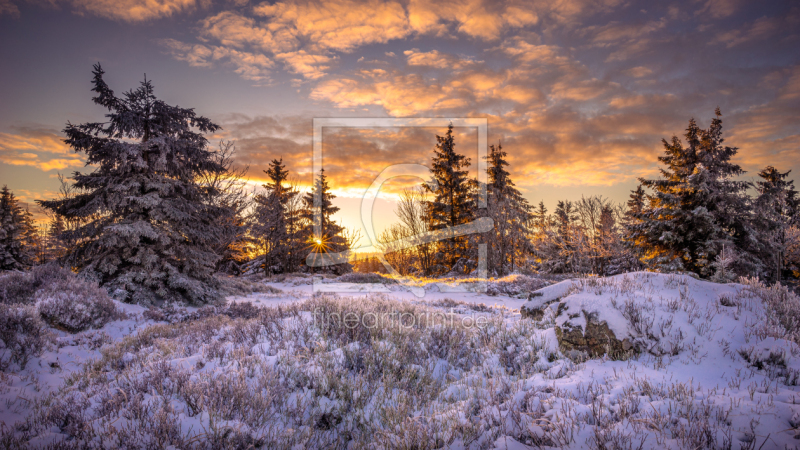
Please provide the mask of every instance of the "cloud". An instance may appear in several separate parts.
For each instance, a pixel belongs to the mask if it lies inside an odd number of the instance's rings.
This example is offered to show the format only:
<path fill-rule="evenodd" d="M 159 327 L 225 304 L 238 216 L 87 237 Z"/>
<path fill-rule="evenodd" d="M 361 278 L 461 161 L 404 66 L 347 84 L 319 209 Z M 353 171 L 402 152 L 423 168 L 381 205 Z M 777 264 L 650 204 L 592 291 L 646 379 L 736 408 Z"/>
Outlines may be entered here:
<path fill-rule="evenodd" d="M 652 74 L 654 72 L 650 68 L 643 66 L 638 66 L 626 70 L 622 73 L 631 76 L 635 78 L 641 78 Z"/>
<path fill-rule="evenodd" d="M 139 22 L 168 17 L 181 13 L 192 11 L 199 7 L 206 7 L 210 2 L 206 0 L 148 0 L 144 1 L 136 0 L 72 0 L 72 4 L 77 12 L 83 12 L 110 19 L 131 22 Z"/>
<path fill-rule="evenodd" d="M 17 6 L 9 0 L 0 0 L 0 16 L 9 15 L 14 18 L 19 18 L 20 12 Z"/>
<path fill-rule="evenodd" d="M 0 132 L 0 162 L 11 165 L 30 166 L 43 171 L 61 170 L 71 168 L 79 168 L 85 166 L 85 161 L 82 156 L 71 151 L 69 147 L 63 142 L 63 137 L 51 130 L 36 128 L 16 127 L 13 133 Z"/>
<path fill-rule="evenodd" d="M 729 48 L 746 43 L 751 41 L 762 40 L 774 34 L 780 27 L 782 21 L 778 18 L 764 17 L 757 19 L 745 29 L 737 29 L 719 33 L 712 42 L 725 44 Z"/>
<path fill-rule="evenodd" d="M 208 46 L 200 44 L 189 44 L 171 39 L 164 39 L 158 42 L 176 59 L 188 62 L 191 66 L 200 67 L 213 67 L 215 62 L 226 62 L 234 67 L 234 72 L 238 74 L 245 79 L 260 82 L 269 82 L 271 70 L 275 63 L 262 54 L 253 53 L 220 46 Z"/>
<path fill-rule="evenodd" d="M 716 19 L 727 17 L 736 12 L 742 4 L 742 0 L 707 0 L 701 9 L 696 11 L 694 15 L 701 16 L 707 15 Z"/>
<path fill-rule="evenodd" d="M 618 2 L 614 0 L 603 3 L 573 0 L 554 5 L 516 0 L 497 2 L 486 0 L 453 0 L 442 3 L 425 2 L 418 0 L 398 1 L 360 0 L 287 0 L 274 3 L 264 2 L 249 9 L 228 10 L 217 13 L 201 21 L 198 39 L 204 48 L 219 47 L 255 55 L 263 55 L 269 60 L 283 63 L 285 70 L 311 80 L 319 79 L 334 70 L 339 54 L 350 53 L 368 45 L 382 44 L 423 36 L 441 37 L 462 35 L 475 40 L 489 42 L 496 41 L 508 33 L 538 24 L 546 17 L 553 23 L 571 20 L 578 14 L 601 10 Z M 432 52 L 415 52 L 407 59 L 411 65 L 442 64 Z M 193 64 L 198 64 L 189 52 L 176 52 L 175 57 Z M 108 0 L 78 0 L 89 2 L 102 2 Z"/>

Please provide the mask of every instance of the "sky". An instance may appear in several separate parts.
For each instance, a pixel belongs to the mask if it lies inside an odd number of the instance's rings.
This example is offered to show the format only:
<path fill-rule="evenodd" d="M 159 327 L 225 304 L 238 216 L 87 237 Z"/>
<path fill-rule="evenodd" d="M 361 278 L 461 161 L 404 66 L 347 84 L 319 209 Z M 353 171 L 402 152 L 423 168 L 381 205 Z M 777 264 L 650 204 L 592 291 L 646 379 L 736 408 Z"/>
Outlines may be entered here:
<path fill-rule="evenodd" d="M 796 175 L 800 165 L 800 4 L 789 1 L 693 0 L 678 2 L 603 0 L 515 1 L 420 1 L 288 0 L 279 2 L 182 0 L 0 0 L 0 180 L 26 202 L 54 197 L 58 188 L 58 175 L 86 169 L 83 156 L 62 143 L 65 124 L 101 120 L 105 110 L 91 102 L 91 65 L 102 63 L 107 83 L 118 93 L 134 88 L 146 77 L 154 82 L 157 96 L 171 104 L 194 108 L 223 127 L 209 139 L 213 147 L 223 140 L 235 141 L 238 165 L 249 166 L 249 182 L 254 188 L 264 182 L 268 161 L 281 157 L 301 187 L 311 183 L 313 118 L 487 118 L 489 144 L 503 143 L 512 179 L 531 203 L 542 201 L 552 210 L 557 200 L 599 195 L 624 202 L 639 177 L 656 178 L 663 139 L 682 135 L 691 117 L 706 128 L 718 106 L 721 110 L 726 144 L 740 148 L 734 161 L 747 171 L 744 178 L 752 181 L 767 164 Z M 342 211 L 337 216 L 346 227 L 360 228 L 360 199 L 375 178 L 388 165 L 402 163 L 429 164 L 436 136 L 446 130 L 433 128 L 326 128 L 323 133 L 323 162 Z M 372 213 L 378 229 L 393 221 L 394 195 L 417 180 L 404 178 L 387 182 Z M 472 158 L 472 174 L 477 173 L 478 142 L 475 128 L 456 129 L 457 150 Z"/>

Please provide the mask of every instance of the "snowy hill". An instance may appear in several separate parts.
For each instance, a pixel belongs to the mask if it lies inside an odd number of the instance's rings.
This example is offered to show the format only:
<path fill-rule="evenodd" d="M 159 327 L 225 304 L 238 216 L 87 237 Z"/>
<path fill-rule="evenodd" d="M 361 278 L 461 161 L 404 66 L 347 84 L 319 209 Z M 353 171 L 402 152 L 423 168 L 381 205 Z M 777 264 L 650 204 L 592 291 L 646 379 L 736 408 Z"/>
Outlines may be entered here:
<path fill-rule="evenodd" d="M 680 275 L 633 273 L 609 278 L 568 280 L 540 289 L 526 301 L 496 282 L 491 296 L 467 289 L 431 288 L 421 300 L 399 286 L 389 286 L 384 294 L 314 295 L 309 284 L 288 279 L 261 292 L 236 297 L 226 306 L 156 310 L 121 304 L 128 318 L 109 322 L 100 329 L 71 334 L 55 329 L 56 342 L 24 365 L 10 364 L 0 375 L 0 441 L 4 447 L 42 447 L 57 443 L 62 448 L 154 447 L 159 448 L 463 448 L 475 449 L 566 448 L 800 448 L 800 353 L 797 319 L 800 315 L 799 298 L 782 289 L 751 284 L 715 284 Z"/>

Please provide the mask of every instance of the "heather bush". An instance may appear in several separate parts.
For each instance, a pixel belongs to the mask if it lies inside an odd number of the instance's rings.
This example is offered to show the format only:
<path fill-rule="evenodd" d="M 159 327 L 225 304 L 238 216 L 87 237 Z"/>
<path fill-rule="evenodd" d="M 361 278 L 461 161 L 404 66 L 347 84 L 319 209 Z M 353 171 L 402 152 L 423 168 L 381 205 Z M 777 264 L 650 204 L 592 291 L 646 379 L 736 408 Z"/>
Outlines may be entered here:
<path fill-rule="evenodd" d="M 19 303 L 30 304 L 34 303 L 34 298 L 37 290 L 47 287 L 55 283 L 64 281 L 75 278 L 75 274 L 54 264 L 48 264 L 35 267 L 29 272 L 14 272 L 3 275 L 0 275 L 0 303 L 9 304 L 15 304 Z"/>
<path fill-rule="evenodd" d="M 336 279 L 337 282 L 348 283 L 359 283 L 382 284 L 397 284 L 396 280 L 393 279 L 378 273 L 369 273 L 351 272 L 341 276 Z"/>
<path fill-rule="evenodd" d="M 35 298 L 36 306 L 42 318 L 52 326 L 73 333 L 92 328 L 100 328 L 110 321 L 120 319 L 124 316 L 117 308 L 105 290 L 90 282 L 73 277 L 57 280 L 36 291 Z"/>
<path fill-rule="evenodd" d="M 53 337 L 46 327 L 33 307 L 29 306 L 8 305 L 2 304 L 0 308 L 0 340 L 4 346 L 0 350 L 0 370 L 6 371 L 11 363 L 18 365 L 23 370 L 31 357 L 39 356 L 46 347 L 52 343 Z"/>
<path fill-rule="evenodd" d="M 764 301 L 766 316 L 761 329 L 773 331 L 764 331 L 773 337 L 791 340 L 800 345 L 800 296 L 791 291 L 787 286 L 779 284 L 768 286 L 764 284 L 757 278 L 742 278 L 740 281 L 747 286 L 743 293 L 748 293 Z"/>
<path fill-rule="evenodd" d="M 242 296 L 254 293 L 266 293 L 275 294 L 283 292 L 279 289 L 265 284 L 259 281 L 249 279 L 243 276 L 236 277 L 232 276 L 224 276 L 218 275 L 216 278 L 218 279 L 220 284 L 219 289 L 223 295 L 237 295 Z"/>
<path fill-rule="evenodd" d="M 29 303 L 35 293 L 35 289 L 32 278 L 29 274 L 21 272 L 11 272 L 6 274 L 0 275 L 0 303 L 5 304 Z"/>
<path fill-rule="evenodd" d="M 8 305 L 21 304 L 36 305 L 36 309 L 44 320 L 51 326 L 74 333 L 91 328 L 100 328 L 108 322 L 123 317 L 109 297 L 105 289 L 101 288 L 95 283 L 79 277 L 70 271 L 53 264 L 34 267 L 30 272 L 16 272 L 0 276 L 0 303 Z"/>

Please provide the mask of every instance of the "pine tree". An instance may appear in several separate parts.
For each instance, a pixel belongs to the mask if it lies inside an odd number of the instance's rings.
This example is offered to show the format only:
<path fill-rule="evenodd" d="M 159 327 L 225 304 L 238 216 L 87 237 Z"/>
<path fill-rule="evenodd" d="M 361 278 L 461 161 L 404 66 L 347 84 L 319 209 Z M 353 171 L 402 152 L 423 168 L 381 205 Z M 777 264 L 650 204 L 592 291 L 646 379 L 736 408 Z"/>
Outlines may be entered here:
<path fill-rule="evenodd" d="M 138 88 L 117 97 L 103 79 L 104 72 L 99 64 L 93 67 L 94 103 L 109 109 L 105 122 L 92 122 L 79 125 L 68 124 L 65 129 L 66 141 L 75 151 L 87 153 L 87 163 L 97 167 L 90 173 L 74 173 L 74 186 L 78 193 L 70 198 L 40 202 L 45 208 L 80 224 L 70 235 L 77 243 L 70 253 L 71 264 L 87 276 L 96 279 L 117 296 L 131 302 L 183 301 L 201 303 L 219 298 L 213 273 L 218 257 L 211 247 L 220 233 L 216 219 L 226 211 L 205 201 L 215 193 L 196 181 L 204 174 L 225 171 L 215 158 L 203 134 L 217 131 L 220 127 L 192 110 L 169 105 L 155 97 L 152 83 L 145 79 Z"/>
<path fill-rule="evenodd" d="M 497 275 L 502 276 L 513 270 L 531 249 L 527 235 L 527 226 L 532 219 L 531 208 L 528 202 L 516 188 L 505 167 L 509 165 L 505 158 L 507 154 L 499 144 L 496 148 L 493 144 L 489 150 L 488 160 L 487 213 L 494 221 L 494 230 L 487 233 L 488 264 Z"/>
<path fill-rule="evenodd" d="M 303 202 L 304 208 L 302 214 L 305 226 L 301 233 L 311 253 L 335 253 L 347 251 L 348 247 L 344 234 L 344 228 L 333 220 L 332 216 L 341 209 L 333 205 L 332 200 L 337 197 L 332 193 L 323 168 L 314 182 L 312 190 L 303 196 Z M 351 270 L 349 263 L 344 263 L 320 269 L 314 271 L 332 271 L 336 273 L 345 273 Z M 315 199 L 318 194 L 320 201 L 319 206 L 315 206 Z"/>
<path fill-rule="evenodd" d="M 532 215 L 533 217 L 533 223 L 537 234 L 542 233 L 548 228 L 549 217 L 547 208 L 545 206 L 543 201 L 540 201 L 535 211 Z"/>
<path fill-rule="evenodd" d="M 281 159 L 271 161 L 269 169 L 264 171 L 271 180 L 264 187 L 268 193 L 257 196 L 256 200 L 255 219 L 252 230 L 259 244 L 262 255 L 258 258 L 260 267 L 267 273 L 279 273 L 296 270 L 299 250 L 297 243 L 298 239 L 298 218 L 291 208 L 293 200 L 299 195 L 298 191 L 285 184 L 288 180 L 289 173 Z"/>
<path fill-rule="evenodd" d="M 63 219 L 60 215 L 55 215 L 48 225 L 48 247 L 47 251 L 49 260 L 59 260 L 67 254 L 68 250 L 68 245 L 65 241 L 64 236 L 66 232 L 66 225 Z"/>
<path fill-rule="evenodd" d="M 774 280 L 780 282 L 783 273 L 786 269 L 785 258 L 789 242 L 787 238 L 787 232 L 791 226 L 796 224 L 798 220 L 797 216 L 800 199 L 792 181 L 788 179 L 789 171 L 782 173 L 773 167 L 769 166 L 760 172 L 758 176 L 764 180 L 755 183 L 758 195 L 754 202 L 754 221 L 756 225 L 761 246 L 761 256 Z"/>
<path fill-rule="evenodd" d="M 685 136 L 687 147 L 675 136 L 670 143 L 663 139 L 665 155 L 658 158 L 667 167 L 661 170 L 662 178 L 653 180 L 639 179 L 643 186 L 653 190 L 648 206 L 640 213 L 632 215 L 640 222 L 630 226 L 628 239 L 643 247 L 643 259 L 654 267 L 670 271 L 690 271 L 705 277 L 711 276 L 714 271 L 712 264 L 724 246 L 737 253 L 746 248 L 750 234 L 745 195 L 746 183 L 731 179 L 745 172 L 730 160 L 738 152 L 736 147 L 723 146 L 721 114 L 717 108 L 716 116 L 707 130 L 700 129 L 694 120 L 690 120 Z M 757 264 L 754 260 L 739 257 L 736 270 L 747 273 L 753 270 Z"/>
<path fill-rule="evenodd" d="M 585 270 L 584 266 L 579 258 L 579 249 L 583 244 L 584 236 L 579 227 L 577 213 L 572 202 L 568 201 L 558 201 L 557 205 L 552 218 L 552 230 L 546 230 L 544 235 L 538 243 L 536 252 L 540 261 L 540 271 L 550 273 L 564 273 L 577 272 Z"/>
<path fill-rule="evenodd" d="M 6 185 L 0 192 L 0 270 L 24 270 L 33 264 L 35 255 L 34 250 L 35 231 L 30 214 L 27 210 L 23 209 L 14 195 Z"/>
<path fill-rule="evenodd" d="M 467 168 L 470 164 L 470 159 L 456 152 L 452 123 L 444 136 L 436 136 L 437 140 L 432 163 L 433 177 L 438 184 L 435 189 L 426 183 L 425 188 L 433 194 L 433 199 L 426 204 L 429 211 L 429 230 L 438 230 L 468 223 L 474 218 L 475 204 L 473 196 L 473 188 L 469 179 Z M 463 236 L 446 239 L 439 242 L 437 256 L 440 273 L 447 273 L 459 267 L 465 267 L 469 261 L 468 238 Z"/>
<path fill-rule="evenodd" d="M 645 191 L 640 183 L 635 190 L 632 190 L 626 205 L 627 207 L 624 214 L 622 224 L 622 239 L 625 250 L 629 258 L 628 266 L 630 270 L 639 270 L 643 268 L 643 264 L 640 260 L 644 255 L 643 251 L 646 245 L 646 241 L 637 233 L 636 226 L 642 222 L 641 218 L 643 212 L 647 207 L 646 203 L 647 199 Z"/>

